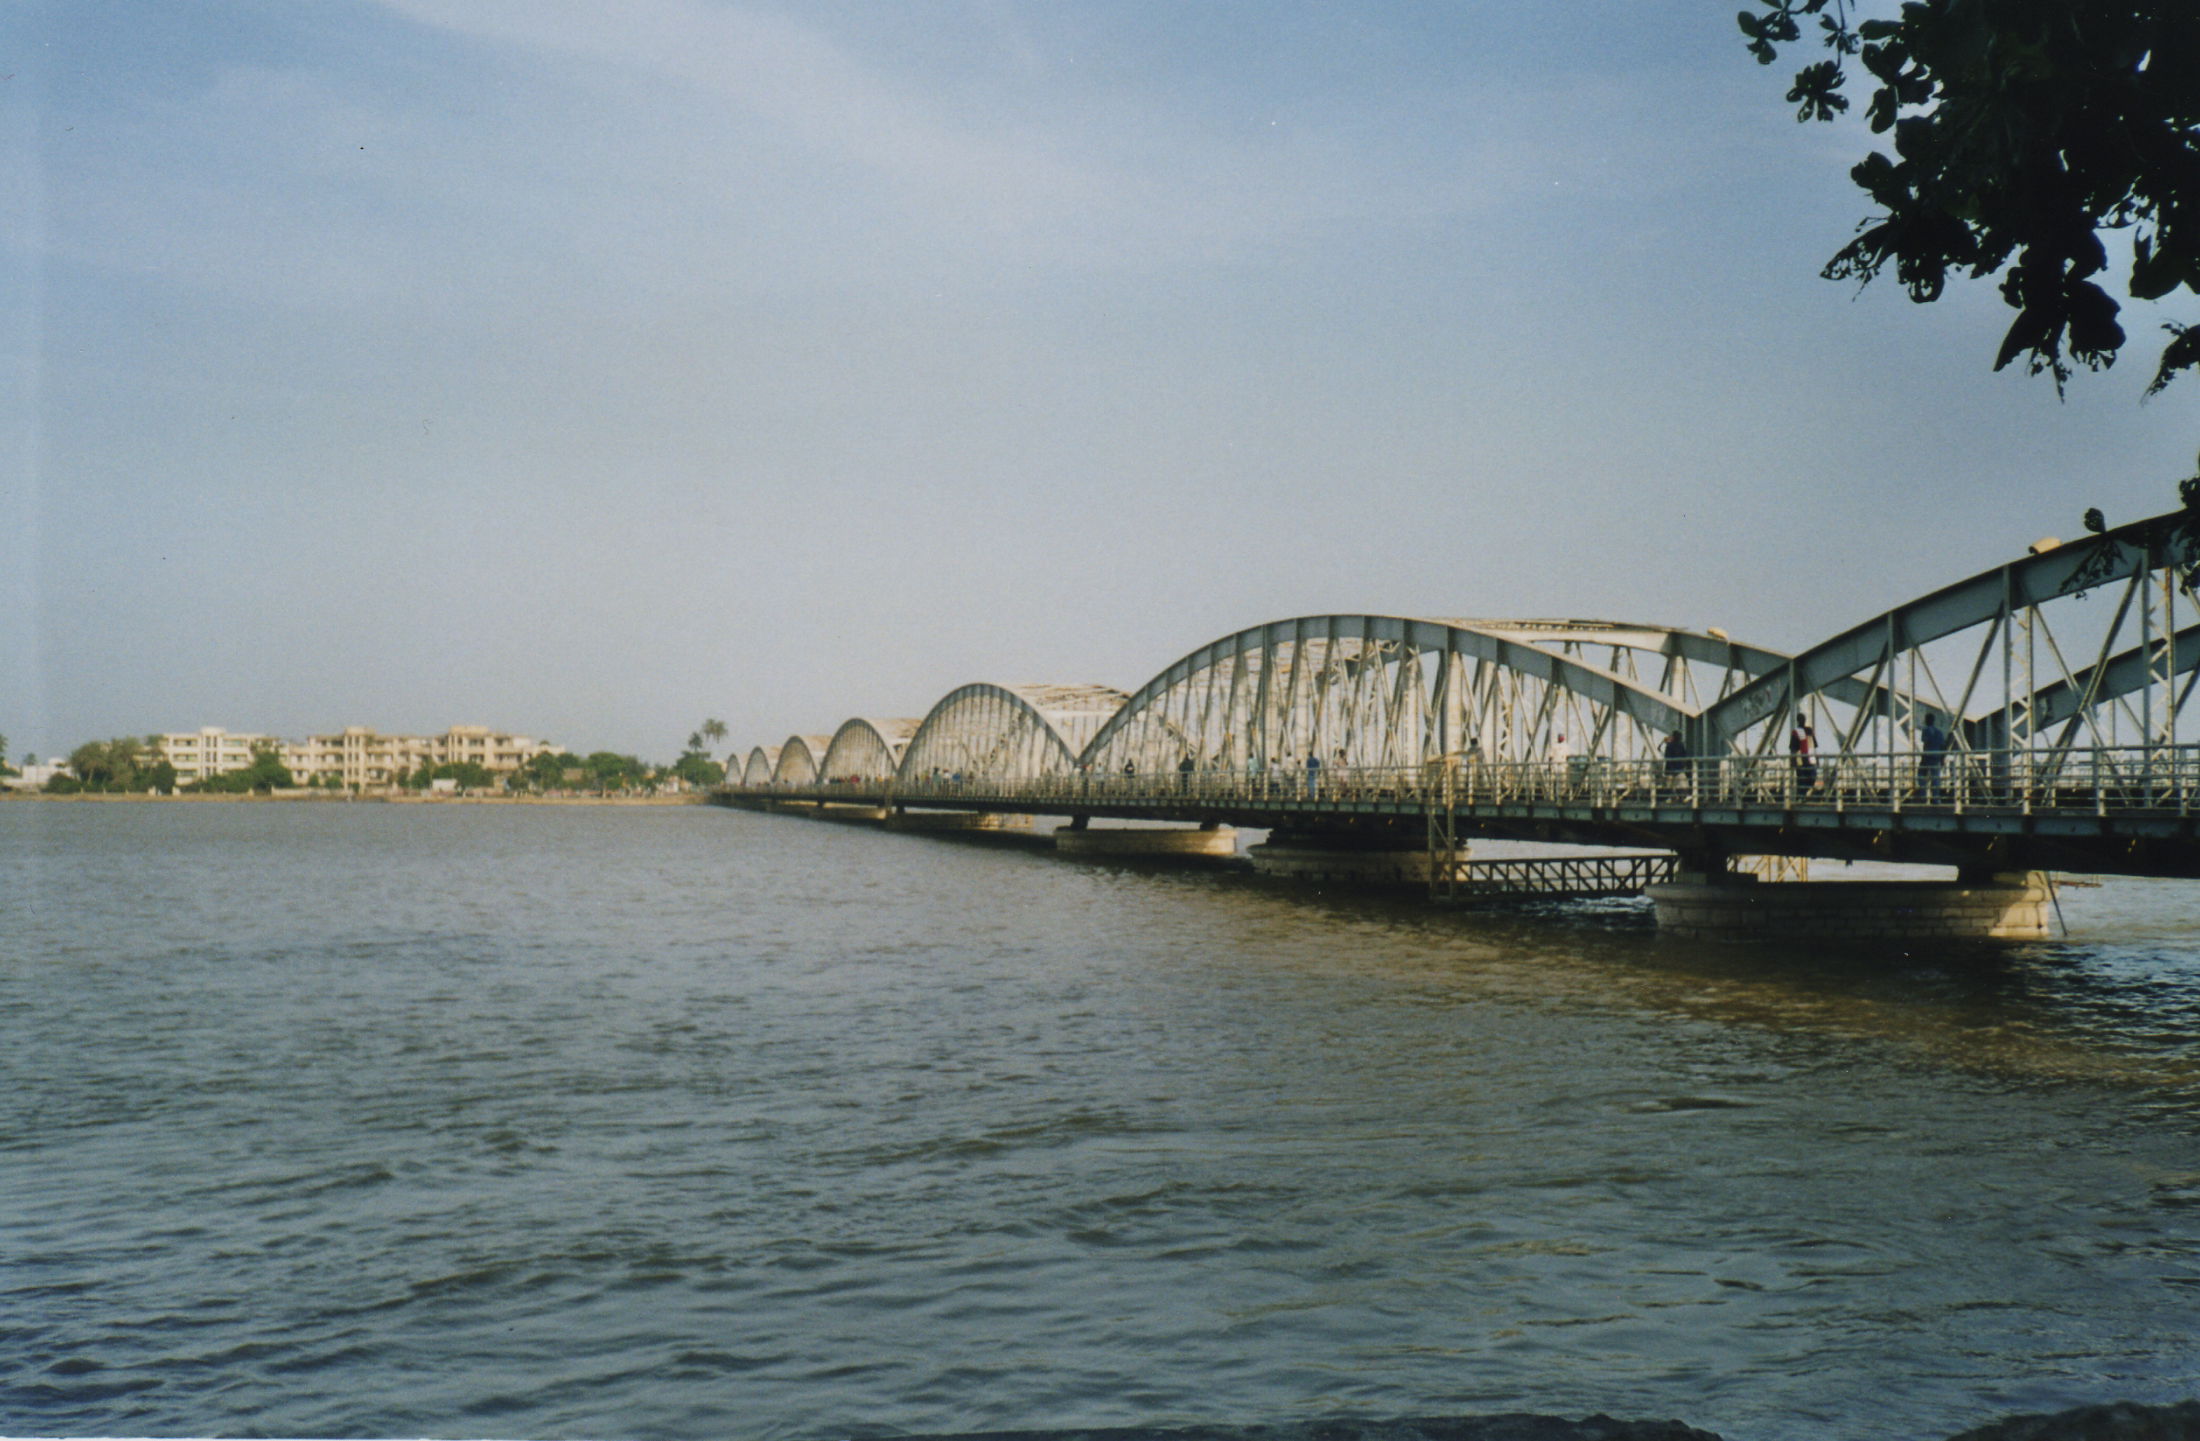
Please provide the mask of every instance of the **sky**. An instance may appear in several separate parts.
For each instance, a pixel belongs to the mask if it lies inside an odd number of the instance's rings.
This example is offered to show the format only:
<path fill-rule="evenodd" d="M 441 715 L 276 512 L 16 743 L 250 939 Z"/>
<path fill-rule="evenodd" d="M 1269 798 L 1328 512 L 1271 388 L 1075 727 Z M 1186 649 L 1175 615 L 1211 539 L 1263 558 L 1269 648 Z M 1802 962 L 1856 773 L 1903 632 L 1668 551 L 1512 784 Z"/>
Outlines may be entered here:
<path fill-rule="evenodd" d="M 914 716 L 966 681 L 1138 684 L 1205 641 L 1272 618 L 1331 612 L 1610 618 L 1703 627 L 1790 649 L 2078 528 L 2089 505 L 2120 522 L 2172 508 L 2200 441 L 2194 381 L 2142 403 L 2165 313 L 2133 306 L 2125 363 L 2068 387 L 1989 366 L 2009 316 L 1990 284 L 1960 285 L 1934 306 L 1817 276 L 1869 207 L 1845 176 L 1873 139 L 1859 124 L 1798 126 L 1783 69 L 1751 61 L 1727 6 L 1691 0 L 1080 0 L 396 0 L 14 1 L 0 17 L 0 719 L 13 759 L 103 737 L 212 726 L 297 737 L 350 724 L 426 733 L 464 722 L 667 760 L 706 716 L 727 722 L 727 751 L 833 729 L 849 715 Z"/>

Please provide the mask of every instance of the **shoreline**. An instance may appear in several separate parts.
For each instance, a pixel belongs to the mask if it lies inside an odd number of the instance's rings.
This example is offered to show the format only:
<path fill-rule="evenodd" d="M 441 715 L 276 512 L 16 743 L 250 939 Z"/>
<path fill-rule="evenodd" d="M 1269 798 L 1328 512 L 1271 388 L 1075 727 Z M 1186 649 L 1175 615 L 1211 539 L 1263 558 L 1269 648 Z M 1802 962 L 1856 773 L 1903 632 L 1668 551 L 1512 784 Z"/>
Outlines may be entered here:
<path fill-rule="evenodd" d="M 707 804 L 707 796 L 700 794 L 626 796 L 593 794 L 494 796 L 447 795 L 441 796 L 372 794 L 355 796 L 322 792 L 293 791 L 261 795 L 216 793 L 206 794 L 96 793 L 54 794 L 0 791 L 0 804 L 14 801 L 53 803 L 262 804 L 379 804 L 409 806 L 489 805 L 679 806 Z"/>

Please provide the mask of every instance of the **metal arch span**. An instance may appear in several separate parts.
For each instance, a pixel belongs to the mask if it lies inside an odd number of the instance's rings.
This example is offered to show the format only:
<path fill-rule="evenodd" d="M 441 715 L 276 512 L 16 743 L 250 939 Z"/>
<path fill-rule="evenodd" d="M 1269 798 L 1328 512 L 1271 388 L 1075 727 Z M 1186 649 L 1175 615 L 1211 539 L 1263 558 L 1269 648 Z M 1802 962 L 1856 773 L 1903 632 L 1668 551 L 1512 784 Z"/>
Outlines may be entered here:
<path fill-rule="evenodd" d="M 896 774 L 897 784 L 921 784 L 944 777 L 1023 780 L 1070 773 L 1083 746 L 1123 705 L 1125 693 L 1105 685 L 1002 685 L 980 682 L 959 687 L 940 700 L 925 717 L 903 751 Z"/>
<path fill-rule="evenodd" d="M 818 763 L 830 746 L 830 737 L 820 735 L 790 736 L 780 748 L 772 779 L 775 784 L 790 786 L 807 786 L 816 782 L 820 775 Z"/>
<path fill-rule="evenodd" d="M 1926 715 L 1947 719 L 1953 748 L 2013 752 L 2067 748 L 2083 729 L 2093 745 L 2172 744 L 2193 684 L 2177 682 L 2200 666 L 2200 603 L 2191 586 L 2200 560 L 2200 516 L 2189 510 L 2151 517 L 2067 544 L 2043 540 L 2031 553 L 1887 610 L 1806 649 L 1709 708 L 1701 721 L 1699 750 L 1774 749 L 1782 726 L 1800 717 L 1834 726 L 1830 740 L 1841 749 L 1890 752 L 1915 748 Z"/>
<path fill-rule="evenodd" d="M 884 782 L 893 779 L 902 756 L 922 723 L 918 718 L 877 719 L 868 717 L 853 717 L 842 724 L 834 734 L 819 763 L 819 776 L 829 783 Z"/>
<path fill-rule="evenodd" d="M 1612 621 L 1312 615 L 1251 627 L 1192 651 L 1128 697 L 1107 687 L 965 686 L 941 700 L 915 729 L 892 778 L 818 776 L 833 747 L 821 736 L 756 749 L 726 801 L 767 808 L 846 801 L 970 812 L 1262 826 L 1388 845 L 1420 828 L 1432 856 L 1453 853 L 1465 835 L 1675 848 L 1714 870 L 1729 854 L 1802 855 L 1955 865 L 1974 875 L 2029 869 L 2200 877 L 2200 738 L 2181 717 L 2200 682 L 2200 495 L 2194 507 L 2063 544 L 2042 540 L 2024 557 L 1909 601 L 1791 657 L 1714 633 Z M 848 722 L 835 741 L 891 747 L 885 722 Z M 1664 742 L 1677 727 L 1690 742 L 1676 754 Z"/>
<path fill-rule="evenodd" d="M 1228 635 L 1182 657 L 1134 693 L 1078 758 L 1094 772 L 1183 767 L 1256 769 L 1313 755 L 1355 766 L 1418 765 L 1445 755 L 1474 754 L 1485 760 L 1542 760 L 1561 742 L 1573 756 L 1643 757 L 1742 682 L 1788 661 L 1781 653 L 1675 627 L 1592 620 L 1482 620 L 1375 615 L 1316 615 L 1276 621 Z"/>

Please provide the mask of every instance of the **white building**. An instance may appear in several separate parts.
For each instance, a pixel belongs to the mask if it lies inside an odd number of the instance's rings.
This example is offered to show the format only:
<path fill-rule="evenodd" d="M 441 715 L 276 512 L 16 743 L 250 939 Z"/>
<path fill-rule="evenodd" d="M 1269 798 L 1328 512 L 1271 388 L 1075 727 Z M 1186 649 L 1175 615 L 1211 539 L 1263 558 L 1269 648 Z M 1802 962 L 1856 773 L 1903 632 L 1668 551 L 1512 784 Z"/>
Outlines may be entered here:
<path fill-rule="evenodd" d="M 59 776 L 68 776 L 72 774 L 66 761 L 50 761 L 23 764 L 19 769 L 19 775 L 0 777 L 0 786 L 10 789 L 31 790 L 41 789 L 49 780 Z"/>
<path fill-rule="evenodd" d="M 155 738 L 161 753 L 176 770 L 179 786 L 250 766 L 255 750 L 272 747 L 299 785 L 317 780 L 359 789 L 377 789 L 395 785 L 424 765 L 471 762 L 495 774 L 509 774 L 535 755 L 557 750 L 553 743 L 476 726 L 455 726 L 438 736 L 387 735 L 362 726 L 349 726 L 339 732 L 315 735 L 297 743 L 254 733 L 230 733 L 218 727 L 205 727 L 194 733 L 170 733 Z"/>
<path fill-rule="evenodd" d="M 221 727 L 202 727 L 197 732 L 163 734 L 152 738 L 162 757 L 176 770 L 178 787 L 220 774 L 245 769 L 252 763 L 255 749 L 281 745 L 277 739 L 266 735 L 228 732 Z"/>

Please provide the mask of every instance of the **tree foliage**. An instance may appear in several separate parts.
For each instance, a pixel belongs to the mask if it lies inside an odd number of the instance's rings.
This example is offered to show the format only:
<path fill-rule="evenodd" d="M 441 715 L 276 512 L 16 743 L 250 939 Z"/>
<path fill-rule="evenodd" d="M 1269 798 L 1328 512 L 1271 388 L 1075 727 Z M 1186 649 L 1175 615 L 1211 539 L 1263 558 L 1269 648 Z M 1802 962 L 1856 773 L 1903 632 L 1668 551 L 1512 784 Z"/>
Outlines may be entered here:
<path fill-rule="evenodd" d="M 295 778 L 281 759 L 278 749 L 270 744 L 253 747 L 251 763 L 246 767 L 209 776 L 187 788 L 210 793 L 266 793 L 276 789 L 289 789 L 295 786 Z"/>
<path fill-rule="evenodd" d="M 692 787 L 705 788 L 722 784 L 725 778 L 725 767 L 697 749 L 691 749 L 679 757 L 668 771 L 672 776 Z"/>
<path fill-rule="evenodd" d="M 173 790 L 178 776 L 153 740 L 134 737 L 120 737 L 109 740 L 87 742 L 75 748 L 68 757 L 69 776 L 56 776 L 47 782 L 46 789 L 55 793 L 124 793 Z"/>
<path fill-rule="evenodd" d="M 2200 5 L 2191 0 L 1908 0 L 1893 17 L 1863 18 L 1871 0 L 1753 0 L 1738 18 L 1752 54 L 1767 65 L 1811 23 L 1830 56 L 1801 68 L 1787 97 L 1801 120 L 1830 120 L 1850 107 L 1843 90 L 1853 62 L 1873 85 L 1864 113 L 1874 135 L 1891 136 L 1892 155 L 1875 148 L 1850 173 L 1879 209 L 1823 269 L 1826 277 L 1868 281 L 1890 267 L 1915 302 L 1935 301 L 1951 277 L 1999 278 L 2000 295 L 2017 312 L 1995 359 L 1997 371 L 2023 356 L 2031 373 L 2049 372 L 2060 390 L 2075 364 L 2097 369 L 2111 364 L 2126 341 L 2103 233 L 2130 232 L 2126 297 L 2149 301 L 2200 291 Z M 2149 393 L 2200 362 L 2200 327 L 2172 322 Z"/>
<path fill-rule="evenodd" d="M 711 759 L 706 748 L 723 740 L 729 731 L 723 721 L 714 717 L 707 719 L 688 737 L 685 750 L 667 771 L 671 777 L 692 787 L 706 788 L 724 783 L 726 770 L 724 765 Z"/>
<path fill-rule="evenodd" d="M 478 762 L 466 761 L 436 763 L 425 759 L 416 770 L 404 778 L 403 784 L 411 789 L 426 790 L 434 780 L 448 779 L 455 781 L 459 789 L 470 791 L 494 789 L 498 784 L 496 775 Z"/>
<path fill-rule="evenodd" d="M 634 756 L 602 751 L 590 754 L 582 763 L 598 789 L 606 791 L 640 787 L 647 784 L 652 776 L 651 768 Z"/>
<path fill-rule="evenodd" d="M 566 783 L 567 771 L 580 771 L 585 768 L 582 759 L 570 753 L 544 751 L 529 757 L 513 775 L 513 785 L 540 791 L 562 788 Z"/>

